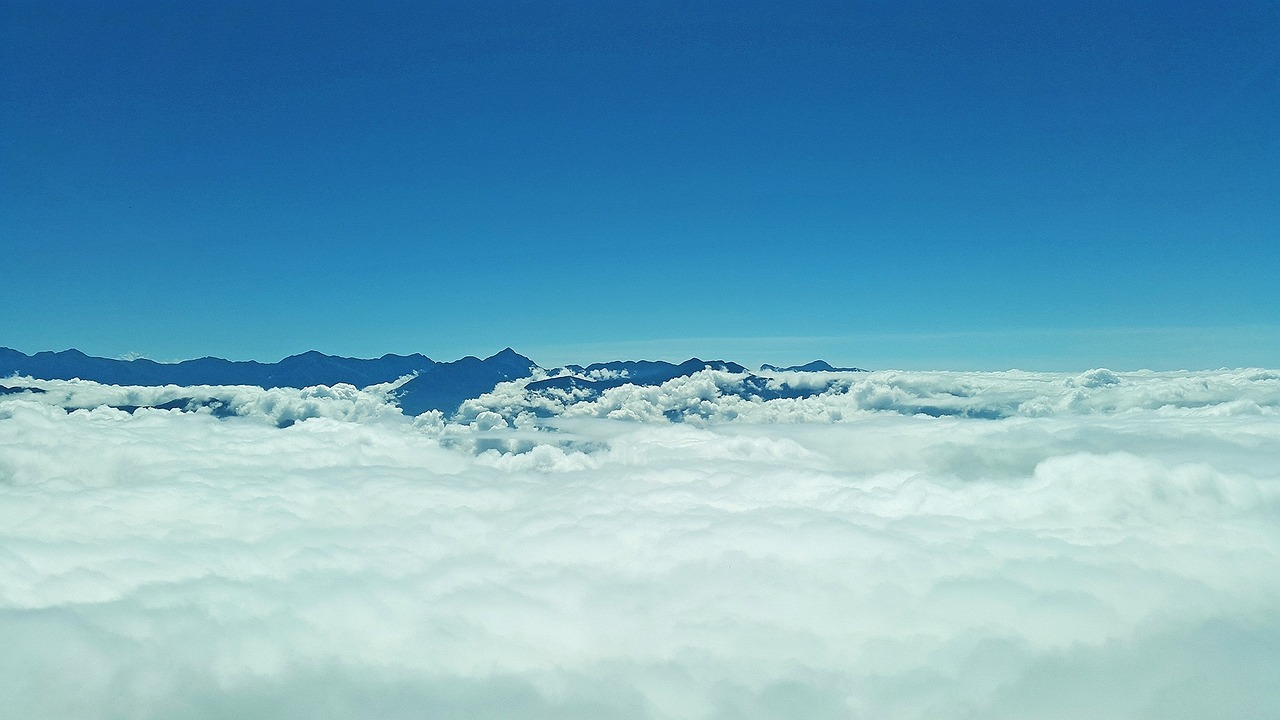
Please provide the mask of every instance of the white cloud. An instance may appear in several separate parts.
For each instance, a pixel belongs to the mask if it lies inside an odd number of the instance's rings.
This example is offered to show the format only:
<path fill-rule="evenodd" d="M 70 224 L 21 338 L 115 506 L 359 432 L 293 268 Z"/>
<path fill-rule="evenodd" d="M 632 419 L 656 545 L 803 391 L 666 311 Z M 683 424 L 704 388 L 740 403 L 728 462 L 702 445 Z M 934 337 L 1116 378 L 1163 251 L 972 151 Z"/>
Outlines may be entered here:
<path fill-rule="evenodd" d="M 1280 373 L 1266 370 L 1197 371 L 1116 373 L 1102 368 L 1078 374 L 1011 372 L 992 373 L 930 372 L 816 373 L 790 372 L 763 373 L 769 390 L 803 390 L 803 396 L 764 401 L 744 383 L 745 375 L 709 370 L 653 386 L 620 386 L 596 394 L 584 389 L 528 391 L 529 379 L 500 384 L 490 393 L 462 404 L 460 418 L 466 422 L 489 410 L 514 419 L 523 413 L 546 416 L 590 416 L 661 422 L 673 417 L 689 422 L 830 422 L 857 418 L 869 411 L 994 419 L 1006 417 L 1120 413 L 1129 410 L 1152 410 L 1209 414 L 1273 414 L 1280 411 Z"/>
<path fill-rule="evenodd" d="M 15 377 L 4 380 L 8 387 L 38 389 L 40 401 L 70 409 L 94 409 L 104 406 L 146 407 L 181 401 L 195 411 L 203 413 L 249 417 L 280 425 L 287 425 L 310 418 L 325 417 L 361 422 L 398 417 L 400 412 L 388 402 L 390 393 L 413 377 L 407 376 L 394 382 L 372 385 L 362 389 L 346 384 L 301 388 L 277 388 L 265 389 L 254 386 L 115 386 L 80 380 L 49 380 Z"/>
<path fill-rule="evenodd" d="M 119 388 L 47 380 L 44 395 L 0 397 L 0 694 L 15 717 L 921 718 L 1076 717 L 1272 717 L 1280 711 L 1272 670 L 1280 646 L 1280 373 L 1254 370 L 1205 373 L 872 373 L 839 377 L 839 392 L 767 403 L 726 394 L 738 380 L 712 371 L 651 388 L 617 388 L 585 402 L 525 397 L 522 383 L 504 384 L 449 423 L 438 413 L 407 419 L 384 404 L 385 389 Z M 234 404 L 238 416 L 100 407 L 103 403 L 148 404 L 178 397 L 220 397 Z"/>

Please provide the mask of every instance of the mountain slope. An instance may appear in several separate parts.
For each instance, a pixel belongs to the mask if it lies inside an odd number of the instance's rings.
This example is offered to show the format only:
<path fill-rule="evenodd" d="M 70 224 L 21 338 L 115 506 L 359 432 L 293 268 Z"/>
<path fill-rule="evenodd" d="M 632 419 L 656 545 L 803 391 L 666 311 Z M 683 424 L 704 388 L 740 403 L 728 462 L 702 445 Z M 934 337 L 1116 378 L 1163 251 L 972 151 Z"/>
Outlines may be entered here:
<path fill-rule="evenodd" d="M 868 372 L 865 369 L 856 367 L 834 367 L 824 360 L 816 360 L 802 365 L 783 367 L 769 364 L 765 364 L 760 367 L 760 371 L 787 372 Z"/>
<path fill-rule="evenodd" d="M 397 400 L 403 412 L 409 415 L 417 415 L 430 410 L 452 413 L 466 400 L 477 397 L 492 390 L 498 383 L 530 376 L 539 367 L 531 360 L 506 347 L 503 351 L 482 360 L 471 355 L 450 363 L 439 363 L 423 371 L 398 389 Z"/>
<path fill-rule="evenodd" d="M 313 351 L 287 357 L 277 363 L 262 363 L 255 361 L 233 361 L 210 357 L 171 363 L 159 363 L 148 359 L 120 360 L 89 356 L 75 349 L 58 352 L 40 352 L 30 356 L 8 348 L 0 348 L 0 377 L 18 374 L 44 379 L 80 379 L 115 385 L 252 385 L 262 387 L 301 387 L 347 383 L 361 387 L 391 381 L 408 374 L 425 371 L 439 363 L 419 354 L 404 356 L 388 354 L 376 359 L 362 359 L 333 356 Z"/>
<path fill-rule="evenodd" d="M 266 388 L 299 388 L 342 383 L 364 387 L 414 375 L 392 393 L 404 414 L 415 416 L 433 409 L 451 416 L 466 401 L 493 391 L 499 383 L 531 377 L 542 369 L 530 359 L 508 348 L 482 359 L 470 355 L 452 362 L 436 362 L 422 355 L 387 355 L 374 359 L 347 358 L 310 351 L 287 357 L 276 363 L 244 362 L 211 357 L 172 363 L 159 363 L 148 359 L 120 360 L 89 356 L 77 350 L 28 354 L 0 347 L 0 379 L 15 374 L 50 380 L 84 379 L 111 385 L 157 386 L 162 385 L 248 385 Z M 804 397 L 822 391 L 832 383 L 807 380 L 800 383 L 756 375 L 736 362 L 693 358 L 678 364 L 661 361 L 619 361 L 567 366 L 542 379 L 530 381 L 520 391 L 527 399 L 542 395 L 586 399 L 625 385 L 656 386 L 709 370 L 730 374 L 718 392 L 765 400 Z M 804 365 L 784 368 L 765 364 L 763 371 L 837 372 L 859 370 L 855 368 L 836 368 L 821 360 Z M 3 392 L 20 392 L 22 388 L 4 388 Z"/>

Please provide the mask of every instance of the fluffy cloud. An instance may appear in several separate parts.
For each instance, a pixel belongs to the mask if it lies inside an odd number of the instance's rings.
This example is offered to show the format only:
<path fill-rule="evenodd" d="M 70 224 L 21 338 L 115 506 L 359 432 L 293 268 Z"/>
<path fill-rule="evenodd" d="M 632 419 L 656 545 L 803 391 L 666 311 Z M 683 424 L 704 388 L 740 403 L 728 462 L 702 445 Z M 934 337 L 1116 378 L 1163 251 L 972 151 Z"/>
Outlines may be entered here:
<path fill-rule="evenodd" d="M 1274 413 L 1280 409 L 1280 372 L 1256 370 L 1117 373 L 1097 368 L 1080 375 L 1018 372 L 980 373 L 938 372 L 813 373 L 793 372 L 764 373 L 766 380 L 744 374 L 707 370 L 652 386 L 627 385 L 598 392 L 583 389 L 531 391 L 528 379 L 500 384 L 490 393 L 462 404 L 459 418 L 465 422 L 487 411 L 513 419 L 525 416 L 589 416 L 654 421 L 676 419 L 688 422 L 830 422 L 859 417 L 869 411 L 994 419 L 1010 417 L 1116 413 L 1135 410 L 1184 411 L 1212 414 Z"/>
<path fill-rule="evenodd" d="M 385 403 L 386 389 L 121 388 L 49 381 L 44 393 L 0 396 L 0 691 L 14 717 L 900 718 L 1151 717 L 1274 717 L 1280 710 L 1273 661 L 1280 653 L 1280 373 L 1102 373 L 1083 374 L 851 373 L 817 396 L 763 401 L 734 393 L 741 376 L 709 371 L 651 388 L 620 387 L 590 398 L 530 396 L 519 382 L 503 385 L 450 420 L 437 413 L 407 419 Z M 195 397 L 220 397 L 236 412 L 111 409 Z M 787 378 L 825 388 L 831 377 Z"/>
<path fill-rule="evenodd" d="M 324 417 L 359 422 L 368 422 L 401 414 L 390 402 L 391 393 L 413 377 L 407 376 L 395 382 L 372 385 L 362 389 L 346 384 L 301 388 L 262 388 L 254 386 L 116 386 L 81 380 L 49 380 L 15 377 L 4 380 L 13 395 L 25 390 L 29 394 L 37 394 L 43 403 L 58 405 L 68 410 L 97 408 L 106 406 L 131 410 L 164 405 L 167 409 L 205 413 L 217 416 L 238 416 L 254 418 L 282 426 L 310 418 Z"/>

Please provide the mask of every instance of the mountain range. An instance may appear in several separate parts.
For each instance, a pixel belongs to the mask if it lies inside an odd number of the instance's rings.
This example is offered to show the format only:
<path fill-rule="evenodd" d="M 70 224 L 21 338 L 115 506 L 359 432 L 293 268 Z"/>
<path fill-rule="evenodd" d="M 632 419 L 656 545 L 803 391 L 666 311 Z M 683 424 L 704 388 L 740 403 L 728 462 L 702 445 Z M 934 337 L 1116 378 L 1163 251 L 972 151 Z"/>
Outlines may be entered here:
<path fill-rule="evenodd" d="M 397 401 L 404 413 L 414 416 L 433 409 L 452 414 L 464 401 L 491 391 L 498 383 L 532 376 L 540 367 L 532 360 L 508 348 L 483 359 L 469 356 L 450 362 L 438 362 L 420 354 L 404 355 L 388 354 L 376 359 L 349 358 L 308 351 L 273 363 L 234 361 L 213 357 L 167 363 L 144 359 L 123 360 L 90 356 L 73 349 L 57 352 L 40 352 L 30 355 L 0 346 L 0 378 L 17 375 L 50 380 L 79 379 L 114 385 L 241 385 L 296 388 L 344 383 L 362 387 L 414 376 L 396 390 Z M 766 383 L 739 363 L 693 358 L 678 364 L 661 361 L 623 361 L 565 366 L 559 375 L 528 383 L 529 391 L 579 390 L 594 394 L 623 385 L 656 385 L 707 369 L 745 375 L 743 379 L 763 393 Z M 857 368 L 836 368 L 820 360 L 805 365 L 786 367 L 763 365 L 761 371 L 778 372 L 801 371 L 810 372 L 861 371 Z M 0 395 L 12 390 L 0 384 Z"/>
<path fill-rule="evenodd" d="M 783 367 L 767 364 L 762 365 L 760 369 L 763 371 L 786 372 L 866 372 L 866 369 L 855 367 L 835 367 L 822 360 L 815 360 L 811 362 L 803 365 Z"/>

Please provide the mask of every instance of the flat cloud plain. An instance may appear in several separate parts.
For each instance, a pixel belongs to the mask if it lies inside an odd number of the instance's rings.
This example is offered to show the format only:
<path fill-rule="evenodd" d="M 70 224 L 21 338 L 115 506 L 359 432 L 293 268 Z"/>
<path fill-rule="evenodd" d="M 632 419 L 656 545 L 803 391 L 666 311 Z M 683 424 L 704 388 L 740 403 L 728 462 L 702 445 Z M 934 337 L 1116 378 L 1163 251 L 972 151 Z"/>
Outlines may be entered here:
<path fill-rule="evenodd" d="M 1083 374 L 899 372 L 772 375 L 773 381 L 828 389 L 810 397 L 763 400 L 733 394 L 734 375 L 709 370 L 655 387 L 622 386 L 592 396 L 526 390 L 531 379 L 502 384 L 449 418 L 435 412 L 407 419 L 387 400 L 395 385 L 367 388 L 122 388 L 77 381 L 5 380 L 45 392 L 0 395 L 0 695 L 11 718 L 135 718 L 1275 718 L 1280 712 L 1280 371 L 1118 372 L 1095 370 Z M 235 414 L 113 407 L 216 397 Z"/>

